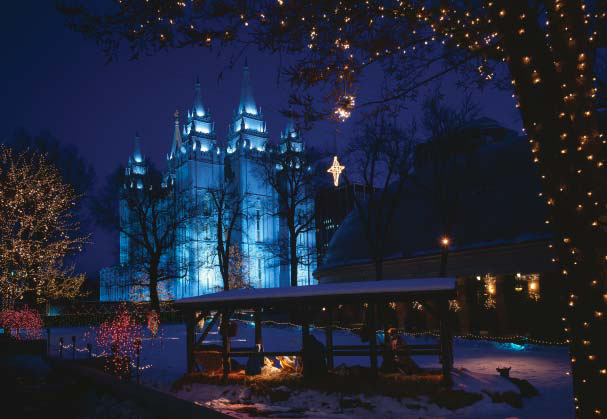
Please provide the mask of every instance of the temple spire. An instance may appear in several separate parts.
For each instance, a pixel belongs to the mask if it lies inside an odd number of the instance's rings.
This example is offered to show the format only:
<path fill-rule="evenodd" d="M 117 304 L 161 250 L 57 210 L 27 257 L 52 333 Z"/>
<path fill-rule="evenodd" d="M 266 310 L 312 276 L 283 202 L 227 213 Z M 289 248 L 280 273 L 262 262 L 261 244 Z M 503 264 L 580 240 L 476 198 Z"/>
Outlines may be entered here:
<path fill-rule="evenodd" d="M 140 141 L 140 137 L 138 132 L 136 132 L 134 140 L 134 145 L 133 158 L 136 163 L 140 163 L 143 161 L 143 157 L 141 152 Z"/>
<path fill-rule="evenodd" d="M 201 117 L 205 116 L 205 110 L 203 106 L 201 94 L 201 87 L 199 78 L 198 76 L 196 77 L 195 86 L 194 104 L 193 107 L 192 116 L 196 116 Z"/>
<path fill-rule="evenodd" d="M 295 123 L 293 118 L 292 115 L 289 115 L 287 121 L 285 129 L 285 136 L 289 136 L 291 133 L 296 131 Z M 289 107 L 289 112 L 291 112 L 291 110 Z"/>
<path fill-rule="evenodd" d="M 175 123 L 174 134 L 173 139 L 172 152 L 176 154 L 180 149 L 182 145 L 182 140 L 179 123 L 179 113 L 177 109 L 174 114 L 175 119 Z"/>
<path fill-rule="evenodd" d="M 257 109 L 254 98 L 250 79 L 250 75 L 249 68 L 245 57 L 245 64 L 243 68 L 243 75 L 241 89 L 241 94 L 240 103 L 238 109 L 238 113 L 242 113 L 245 112 L 250 114 L 257 115 Z"/>
<path fill-rule="evenodd" d="M 287 121 L 285 129 L 281 134 L 281 138 L 280 147 L 281 152 L 291 151 L 296 152 L 302 152 L 304 148 L 303 142 L 300 131 L 295 123 L 295 121 L 291 115 L 289 115 Z"/>

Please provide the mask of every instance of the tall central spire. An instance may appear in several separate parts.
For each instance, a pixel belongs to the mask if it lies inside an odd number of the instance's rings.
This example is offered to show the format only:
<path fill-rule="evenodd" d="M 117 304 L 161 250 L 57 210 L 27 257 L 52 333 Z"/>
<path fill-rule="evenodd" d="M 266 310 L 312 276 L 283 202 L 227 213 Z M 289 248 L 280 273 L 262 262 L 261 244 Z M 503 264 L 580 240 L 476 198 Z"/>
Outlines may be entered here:
<path fill-rule="evenodd" d="M 244 112 L 249 113 L 247 114 L 257 115 L 258 112 L 253 95 L 252 84 L 251 86 L 249 67 L 245 58 L 245 64 L 243 70 L 243 74 L 241 90 L 241 95 L 238 113 L 242 114 Z"/>
<path fill-rule="evenodd" d="M 134 147 L 133 158 L 136 163 L 140 163 L 143 161 L 143 157 L 141 152 L 140 141 L 140 137 L 138 133 L 138 131 L 135 135 L 134 142 Z"/>
<path fill-rule="evenodd" d="M 229 150 L 235 150 L 238 144 L 246 145 L 250 149 L 254 148 L 260 151 L 265 149 L 265 144 L 267 140 L 267 132 L 261 109 L 257 107 L 254 99 L 248 64 L 245 58 L 243 73 L 240 102 L 237 109 L 234 114 L 228 133 L 229 141 Z"/>
<path fill-rule="evenodd" d="M 133 176 L 138 175 L 146 175 L 146 163 L 142 154 L 140 144 L 140 136 L 136 132 L 134 140 L 134 147 L 133 154 L 129 157 L 128 161 L 128 165 L 125 170 L 125 174 L 129 177 Z M 130 185 L 131 188 L 137 186 L 140 190 L 143 186 L 142 179 L 138 177 L 136 183 L 133 183 L 135 179 L 131 178 L 125 182 Z"/>
<path fill-rule="evenodd" d="M 201 87 L 199 78 L 197 75 L 195 85 L 195 91 L 193 108 L 192 112 L 193 114 L 192 116 L 202 117 L 205 116 L 205 110 L 203 106 L 201 95 Z"/>

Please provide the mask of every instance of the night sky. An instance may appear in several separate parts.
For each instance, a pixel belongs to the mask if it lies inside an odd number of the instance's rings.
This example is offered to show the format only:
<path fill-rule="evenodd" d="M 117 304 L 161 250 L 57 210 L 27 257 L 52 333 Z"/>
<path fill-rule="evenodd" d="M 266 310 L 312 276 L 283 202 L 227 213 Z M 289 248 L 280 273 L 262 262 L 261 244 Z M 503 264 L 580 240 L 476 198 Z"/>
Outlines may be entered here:
<path fill-rule="evenodd" d="M 238 103 L 243 60 L 232 69 L 226 67 L 236 50 L 226 50 L 217 58 L 217 52 L 199 48 L 189 48 L 167 52 L 133 61 L 124 58 L 109 64 L 94 43 L 65 28 L 63 17 L 56 12 L 52 1 L 31 1 L 11 2 L 3 6 L 3 19 L 0 31 L 1 54 L 0 77 L 0 139 L 12 134 L 18 127 L 24 127 L 32 136 L 46 129 L 63 142 L 75 144 L 84 158 L 95 168 L 98 187 L 119 163 L 125 164 L 132 149 L 135 131 L 140 132 L 143 152 L 161 169 L 172 141 L 174 113 L 178 108 L 183 118 L 193 99 L 193 85 L 196 75 L 200 75 L 204 104 L 211 109 L 218 136 L 223 140 L 234 108 Z M 246 52 L 248 59 L 256 102 L 263 109 L 272 141 L 276 141 L 287 120 L 278 111 L 286 106 L 290 86 L 284 81 L 277 82 L 278 58 L 266 55 L 252 49 Z M 116 262 L 118 239 L 95 228 L 92 243 L 78 259 L 78 270 L 92 272 Z M 481 104 L 484 114 L 513 129 L 520 129 L 520 122 L 509 92 L 487 90 L 474 92 L 473 97 Z M 325 122 L 304 136 L 313 144 L 333 151 L 335 125 Z M 456 101 L 464 94 L 454 87 L 454 80 L 447 79 L 441 82 L 447 96 Z M 377 87 L 371 79 L 358 91 L 358 100 L 373 97 Z M 339 126 L 342 136 L 338 141 L 338 150 L 343 151 L 354 121 Z M 416 116 L 416 106 L 412 106 L 409 113 Z M 223 78 L 218 82 L 218 74 L 223 70 Z"/>

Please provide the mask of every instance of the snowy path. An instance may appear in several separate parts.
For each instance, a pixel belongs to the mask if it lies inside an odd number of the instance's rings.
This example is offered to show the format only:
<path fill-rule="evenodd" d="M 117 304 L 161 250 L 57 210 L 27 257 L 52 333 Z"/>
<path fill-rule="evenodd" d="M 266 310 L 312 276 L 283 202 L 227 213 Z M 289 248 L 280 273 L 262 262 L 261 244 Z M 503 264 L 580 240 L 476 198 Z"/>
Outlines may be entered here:
<path fill-rule="evenodd" d="M 337 394 L 328 395 L 309 390 L 295 393 L 285 402 L 276 402 L 271 405 L 265 400 L 251 397 L 247 405 L 234 405 L 248 396 L 248 390 L 237 386 L 193 385 L 190 391 L 182 390 L 177 395 L 185 399 L 211 406 L 237 417 L 248 418 L 247 414 L 234 412 L 240 407 L 251 407 L 250 402 L 257 402 L 258 409 L 268 409 L 278 415 L 267 415 L 273 417 L 337 418 L 385 418 L 420 419 L 457 418 L 461 419 L 552 418 L 573 418 L 572 387 L 569 371 L 568 352 L 566 348 L 526 345 L 522 351 L 520 346 L 481 341 L 455 339 L 455 368 L 465 369 L 455 374 L 455 382 L 461 389 L 478 392 L 484 388 L 507 390 L 513 387 L 509 382 L 497 376 L 496 367 L 512 367 L 510 376 L 529 380 L 540 392 L 540 396 L 524 399 L 524 408 L 517 409 L 503 403 L 494 403 L 485 395 L 482 401 L 454 412 L 417 400 L 398 400 L 382 396 L 360 397 L 361 401 L 375 407 L 371 410 L 362 407 L 352 408 L 342 408 Z M 185 327 L 181 325 L 166 325 L 161 328 L 162 338 L 144 340 L 141 359 L 141 366 L 148 366 L 142 373 L 142 382 L 153 387 L 167 391 L 175 380 L 182 376 L 185 370 Z M 298 349 L 301 343 L 301 334 L 295 327 L 280 327 L 264 326 L 265 350 Z M 71 335 L 77 336 L 78 357 L 86 356 L 85 346 L 88 341 L 94 343 L 94 330 L 87 327 L 74 328 L 51 328 L 52 347 L 57 348 L 59 336 L 64 336 L 64 344 L 71 344 Z M 233 341 L 233 346 L 252 346 L 254 329 L 252 323 L 240 322 L 238 335 Z M 334 340 L 335 344 L 352 344 L 360 342 L 358 335 L 345 331 L 335 331 Z M 368 357 L 344 357 L 335 359 L 336 364 L 368 366 Z M 435 356 L 415 357 L 420 365 L 426 367 L 440 367 Z M 407 342 L 420 344 L 433 341 L 427 337 L 407 337 Z M 285 411 L 293 408 L 298 408 L 306 413 L 280 415 L 279 411 Z M 314 329 L 313 334 L 324 343 L 324 330 Z M 208 343 L 219 343 L 217 332 L 211 332 Z M 71 349 L 64 350 L 64 357 L 71 357 Z"/>

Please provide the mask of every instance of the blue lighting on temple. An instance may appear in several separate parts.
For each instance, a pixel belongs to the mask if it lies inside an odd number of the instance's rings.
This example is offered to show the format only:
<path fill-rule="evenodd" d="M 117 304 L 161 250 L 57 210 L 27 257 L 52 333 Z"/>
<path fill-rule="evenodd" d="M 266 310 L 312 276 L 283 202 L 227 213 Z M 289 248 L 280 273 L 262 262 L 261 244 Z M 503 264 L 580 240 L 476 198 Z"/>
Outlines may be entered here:
<path fill-rule="evenodd" d="M 249 68 L 245 63 L 243 70 L 241 94 L 224 142 L 218 140 L 210 110 L 203 105 L 201 83 L 197 77 L 195 84 L 193 105 L 186 110 L 183 125 L 178 110 L 174 114 L 174 123 L 172 141 L 163 175 L 163 187 L 172 186 L 177 194 L 175 202 L 179 202 L 179 194 L 197 194 L 201 201 L 209 200 L 209 190 L 217 189 L 227 182 L 233 182 L 241 202 L 239 206 L 245 217 L 235 245 L 240 249 L 247 264 L 251 287 L 271 287 L 290 286 L 290 265 L 279 257 L 280 253 L 273 249 L 287 233 L 285 221 L 266 209 L 278 207 L 278 198 L 272 188 L 259 174 L 259 153 L 281 153 L 288 148 L 294 151 L 303 151 L 304 147 L 300 132 L 294 129 L 292 121 L 288 121 L 287 130 L 280 131 L 279 145 L 273 145 L 270 141 L 263 114 L 254 99 Z M 187 239 L 174 248 L 170 257 L 187 273 L 178 279 L 168 281 L 160 299 L 175 299 L 215 292 L 221 289 L 223 283 L 216 259 L 216 230 L 211 227 L 212 221 L 208 213 L 184 227 Z M 101 269 L 101 301 L 133 300 L 135 287 L 139 298 L 147 298 L 146 290 L 135 286 L 144 274 L 133 269 L 132 255 L 138 253 L 137 244 L 125 234 L 120 234 L 120 261 L 118 265 Z M 302 259 L 298 272 L 298 284 L 303 285 L 316 284 L 312 274 L 316 267 L 316 261 L 312 259 L 315 252 L 315 233 L 313 229 L 299 237 Z M 127 183 L 141 190 L 148 163 L 141 152 L 140 137 L 136 135 L 134 149 L 125 172 Z M 120 205 L 121 219 L 129 219 L 127 205 Z M 313 212 L 313 201 L 304 207 Z"/>

